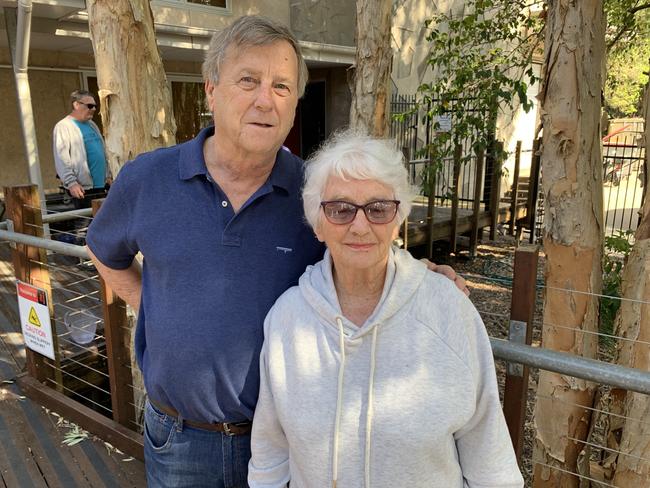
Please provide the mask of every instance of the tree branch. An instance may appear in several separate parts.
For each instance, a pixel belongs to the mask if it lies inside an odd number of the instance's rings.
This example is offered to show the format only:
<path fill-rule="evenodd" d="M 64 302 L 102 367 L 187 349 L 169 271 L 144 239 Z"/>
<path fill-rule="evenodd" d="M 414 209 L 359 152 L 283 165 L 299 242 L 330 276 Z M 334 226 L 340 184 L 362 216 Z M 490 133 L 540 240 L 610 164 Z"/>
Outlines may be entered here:
<path fill-rule="evenodd" d="M 650 2 L 638 5 L 629 9 L 621 27 L 612 40 L 608 42 L 606 48 L 609 52 L 613 46 L 618 42 L 625 33 L 631 29 L 634 23 L 634 18 L 636 13 L 646 9 L 650 9 Z"/>

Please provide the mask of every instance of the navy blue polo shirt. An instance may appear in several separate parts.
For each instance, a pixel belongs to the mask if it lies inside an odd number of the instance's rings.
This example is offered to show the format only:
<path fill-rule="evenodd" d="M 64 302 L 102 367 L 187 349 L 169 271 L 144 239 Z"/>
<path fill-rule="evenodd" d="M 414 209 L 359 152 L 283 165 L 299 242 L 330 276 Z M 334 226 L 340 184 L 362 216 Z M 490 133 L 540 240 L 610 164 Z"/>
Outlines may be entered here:
<path fill-rule="evenodd" d="M 112 269 L 127 269 L 138 251 L 144 255 L 142 298 L 135 339 L 136 355 L 148 393 L 154 402 L 173 407 L 186 419 L 203 422 L 233 422 L 252 419 L 259 388 L 259 355 L 263 339 L 263 321 L 272 304 L 285 290 L 294 285 L 307 266 L 321 260 L 324 248 L 304 220 L 300 192 L 303 175 L 303 160 L 281 149 L 269 178 L 235 214 L 226 196 L 208 174 L 203 155 L 204 141 L 215 132 L 212 127 L 202 131 L 196 138 L 186 143 L 144 154 L 124 166 L 112 186 L 107 199 L 88 230 L 87 245 L 101 262 Z"/>

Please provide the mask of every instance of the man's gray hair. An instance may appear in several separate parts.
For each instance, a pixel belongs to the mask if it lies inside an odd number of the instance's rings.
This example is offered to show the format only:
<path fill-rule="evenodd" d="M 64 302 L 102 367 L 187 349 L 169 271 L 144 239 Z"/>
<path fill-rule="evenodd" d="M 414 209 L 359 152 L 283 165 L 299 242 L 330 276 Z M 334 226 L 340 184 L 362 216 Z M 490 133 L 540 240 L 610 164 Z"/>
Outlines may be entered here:
<path fill-rule="evenodd" d="M 86 90 L 74 90 L 70 95 L 70 102 L 71 104 L 76 101 L 79 102 L 84 98 L 89 96 L 93 98 L 94 100 L 94 94 Z"/>
<path fill-rule="evenodd" d="M 398 219 L 401 225 L 410 212 L 414 194 L 408 182 L 408 176 L 402 153 L 396 148 L 394 141 L 372 138 L 357 131 L 348 130 L 336 134 L 323 144 L 319 150 L 306 162 L 305 176 L 302 194 L 305 217 L 313 229 L 317 228 L 321 217 L 320 206 L 327 183 L 331 176 L 336 176 L 345 180 L 373 180 L 385 185 L 393 190 L 395 200 L 399 200 Z"/>
<path fill-rule="evenodd" d="M 240 17 L 228 27 L 214 34 L 204 60 L 202 68 L 203 77 L 205 81 L 209 80 L 218 83 L 220 67 L 225 58 L 229 47 L 237 48 L 268 45 L 278 41 L 286 41 L 294 48 L 298 63 L 298 76 L 297 85 L 299 98 L 304 94 L 308 76 L 308 71 L 297 40 L 288 28 L 282 24 L 260 16 L 249 15 Z"/>

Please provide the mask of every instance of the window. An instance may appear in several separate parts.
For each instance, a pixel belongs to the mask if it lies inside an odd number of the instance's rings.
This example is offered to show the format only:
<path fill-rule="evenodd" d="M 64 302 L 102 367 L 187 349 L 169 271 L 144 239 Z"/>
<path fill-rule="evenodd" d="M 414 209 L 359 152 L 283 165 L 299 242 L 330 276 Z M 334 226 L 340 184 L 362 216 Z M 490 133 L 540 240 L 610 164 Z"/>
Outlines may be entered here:
<path fill-rule="evenodd" d="M 212 115 L 205 106 L 205 96 L 204 85 L 202 81 L 196 81 L 190 78 L 167 76 L 171 78 L 170 83 L 172 98 L 173 111 L 177 128 L 176 139 L 178 143 L 186 141 L 196 136 L 201 129 L 212 124 Z M 94 73 L 85 75 L 87 85 L 86 88 L 96 96 L 96 100 L 99 104 L 97 79 Z M 93 120 L 103 132 L 102 121 L 98 109 Z"/>
<path fill-rule="evenodd" d="M 217 9 L 229 11 L 230 9 L 231 0 L 152 0 L 151 4 L 155 6 L 178 7 L 187 7 L 200 9 L 204 9 L 209 12 L 212 11 L 219 12 Z"/>
<path fill-rule="evenodd" d="M 199 5 L 211 6 L 215 7 L 226 8 L 226 0 L 187 0 L 188 3 L 201 4 Z"/>
<path fill-rule="evenodd" d="M 176 139 L 178 143 L 186 141 L 196 136 L 201 129 L 211 124 L 212 120 L 212 116 L 205 106 L 205 97 L 204 84 L 201 82 L 171 80 L 171 85 L 173 108 L 177 128 Z"/>

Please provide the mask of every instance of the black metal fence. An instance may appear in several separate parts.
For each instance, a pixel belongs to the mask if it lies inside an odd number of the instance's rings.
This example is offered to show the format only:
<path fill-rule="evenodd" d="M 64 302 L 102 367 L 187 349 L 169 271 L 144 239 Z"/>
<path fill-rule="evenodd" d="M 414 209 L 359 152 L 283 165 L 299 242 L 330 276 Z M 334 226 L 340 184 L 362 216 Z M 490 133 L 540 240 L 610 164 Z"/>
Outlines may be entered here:
<path fill-rule="evenodd" d="M 642 206 L 645 180 L 644 159 L 645 150 L 639 142 L 641 134 L 633 132 L 619 135 L 603 143 L 603 191 L 605 235 L 613 235 L 619 232 L 635 231 L 639 220 L 639 211 Z"/>
<path fill-rule="evenodd" d="M 458 196 L 460 208 L 471 209 L 477 192 L 476 185 L 480 185 L 479 192 L 482 196 L 481 203 L 488 206 L 492 183 L 495 170 L 494 159 L 489 150 L 486 155 L 486 167 L 481 181 L 477 182 L 475 177 L 477 160 L 469 139 L 463 142 L 459 148 L 453 148 L 450 140 L 442 152 L 446 155 L 439 160 L 435 174 L 430 169 L 430 156 L 423 151 L 433 139 L 448 131 L 455 122 L 454 115 L 461 103 L 463 112 L 474 112 L 477 116 L 486 117 L 490 116 L 477 109 L 471 98 L 450 101 L 444 115 L 432 118 L 425 115 L 431 111 L 434 101 L 418 107 L 416 95 L 393 94 L 391 101 L 391 116 L 390 135 L 402 150 L 408 162 L 411 184 L 421 190 L 422 194 L 428 195 L 430 184 L 434 184 L 435 206 L 440 207 L 451 206 L 451 198 L 455 184 L 455 176 L 458 176 Z M 460 168 L 460 174 L 454 175 L 456 163 L 459 158 L 465 161 Z M 494 144 L 493 129 L 487 137 Z M 398 119 L 393 116 L 406 113 Z"/>

